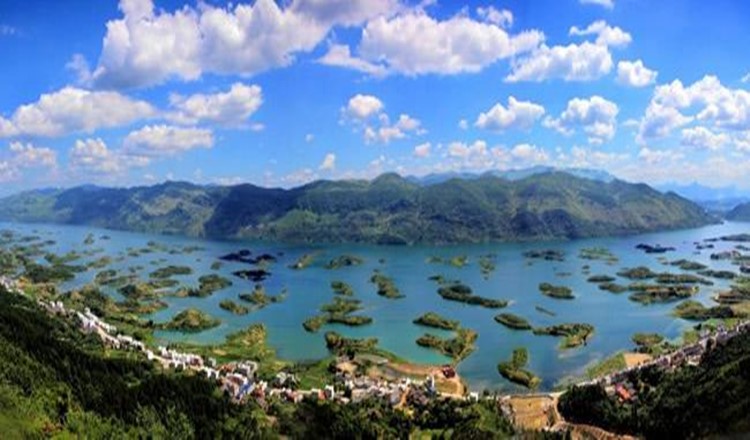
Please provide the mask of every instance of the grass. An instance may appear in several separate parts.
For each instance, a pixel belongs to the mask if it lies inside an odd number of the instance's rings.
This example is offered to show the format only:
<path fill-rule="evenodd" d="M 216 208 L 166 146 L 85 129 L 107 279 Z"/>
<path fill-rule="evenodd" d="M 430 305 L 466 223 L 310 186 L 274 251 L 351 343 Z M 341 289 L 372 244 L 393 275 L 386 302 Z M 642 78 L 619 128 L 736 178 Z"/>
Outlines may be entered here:
<path fill-rule="evenodd" d="M 626 368 L 626 361 L 623 353 L 616 353 L 616 354 L 600 362 L 586 370 L 586 374 L 589 379 L 595 379 Z"/>

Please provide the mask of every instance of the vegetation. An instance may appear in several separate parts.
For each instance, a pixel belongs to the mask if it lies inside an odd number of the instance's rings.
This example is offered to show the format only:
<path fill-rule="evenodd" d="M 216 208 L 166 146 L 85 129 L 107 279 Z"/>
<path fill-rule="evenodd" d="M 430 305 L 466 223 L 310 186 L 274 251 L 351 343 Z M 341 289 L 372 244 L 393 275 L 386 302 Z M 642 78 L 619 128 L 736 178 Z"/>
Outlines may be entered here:
<path fill-rule="evenodd" d="M 331 287 L 335 294 L 346 296 L 354 296 L 354 291 L 350 285 L 344 282 L 340 281 L 331 281 Z"/>
<path fill-rule="evenodd" d="M 210 274 L 199 277 L 199 285 L 198 289 L 188 289 L 187 292 L 188 296 L 202 297 L 206 297 L 211 295 L 215 292 L 226 288 L 232 285 L 231 281 L 217 274 Z"/>
<path fill-rule="evenodd" d="M 198 332 L 212 328 L 220 325 L 221 321 L 213 317 L 198 309 L 191 308 L 183 311 L 174 316 L 169 322 L 159 325 L 160 328 L 167 330 L 173 330 L 185 332 Z"/>
<path fill-rule="evenodd" d="M 350 315 L 362 308 L 360 300 L 338 297 L 334 297 L 333 302 L 322 306 L 321 309 L 322 314 L 309 318 L 303 322 L 304 329 L 309 332 L 316 332 L 323 326 L 330 323 L 341 324 L 349 326 L 360 326 L 372 323 L 373 319 L 366 316 Z"/>
<path fill-rule="evenodd" d="M 574 323 L 563 324 L 536 328 L 532 332 L 537 335 L 548 335 L 552 336 L 563 337 L 561 348 L 566 349 L 577 347 L 581 345 L 585 345 L 588 339 L 594 332 L 594 327 L 588 324 Z"/>
<path fill-rule="evenodd" d="M 364 263 L 363 259 L 357 256 L 351 255 L 341 255 L 329 261 L 326 265 L 326 269 L 338 269 L 344 267 L 355 266 L 360 265 Z"/>
<path fill-rule="evenodd" d="M 524 257 L 530 259 L 537 259 L 549 261 L 564 261 L 565 255 L 563 251 L 556 250 L 552 249 L 546 249 L 544 250 L 533 250 L 525 251 L 523 254 Z"/>
<path fill-rule="evenodd" d="M 317 253 L 309 253 L 303 255 L 294 263 L 289 266 L 291 269 L 300 270 L 304 269 L 313 263 Z"/>
<path fill-rule="evenodd" d="M 219 305 L 222 309 L 226 310 L 236 315 L 245 315 L 249 313 L 249 309 L 248 308 L 237 303 L 229 299 L 220 301 Z"/>
<path fill-rule="evenodd" d="M 416 342 L 420 346 L 434 349 L 451 358 L 457 363 L 464 359 L 473 352 L 475 342 L 478 336 L 476 332 L 472 330 L 463 328 L 459 328 L 456 332 L 456 337 L 449 339 L 445 339 L 429 334 L 425 334 L 417 339 Z"/>
<path fill-rule="evenodd" d="M 575 297 L 572 292 L 570 288 L 563 286 L 555 286 L 547 282 L 539 284 L 539 290 L 543 295 L 558 299 L 574 299 Z"/>
<path fill-rule="evenodd" d="M 377 294 L 384 297 L 388 298 L 393 299 L 403 298 L 404 296 L 395 285 L 392 279 L 376 271 L 370 278 L 370 282 L 376 284 L 377 288 Z"/>
<path fill-rule="evenodd" d="M 684 259 L 673 261 L 668 264 L 679 267 L 680 269 L 690 271 L 696 271 L 703 270 L 707 268 L 707 266 L 701 263 Z"/>
<path fill-rule="evenodd" d="M 541 379 L 536 376 L 525 368 L 528 362 L 528 351 L 524 348 L 518 348 L 513 351 L 512 356 L 510 361 L 500 362 L 498 365 L 498 371 L 502 376 L 510 381 L 521 385 L 531 389 L 537 388 L 541 382 Z"/>
<path fill-rule="evenodd" d="M 507 306 L 507 301 L 487 298 L 475 295 L 470 287 L 459 283 L 447 285 L 438 288 L 438 293 L 445 300 L 460 302 L 472 305 L 477 305 L 488 308 L 502 308 Z"/>
<path fill-rule="evenodd" d="M 612 283 L 617 278 L 607 275 L 593 275 L 588 278 L 587 281 L 592 283 L 603 284 L 608 283 Z"/>
<path fill-rule="evenodd" d="M 604 290 L 613 293 L 617 294 L 622 293 L 628 290 L 628 287 L 616 283 L 610 282 L 608 283 L 603 283 L 598 286 L 600 290 Z"/>
<path fill-rule="evenodd" d="M 419 325 L 436 328 L 447 330 L 457 330 L 460 326 L 459 321 L 451 320 L 433 312 L 427 312 L 414 320 L 413 322 Z"/>
<path fill-rule="evenodd" d="M 573 387 L 561 396 L 558 409 L 569 422 L 593 425 L 610 431 L 648 438 L 692 438 L 721 437 L 747 433 L 750 425 L 746 416 L 750 410 L 750 378 L 747 373 L 750 368 L 750 334 L 743 334 L 722 345 L 718 345 L 706 354 L 697 367 L 684 367 L 671 372 L 648 368 L 631 373 L 628 378 L 638 392 L 637 412 L 630 403 L 620 403 L 600 386 Z"/>
<path fill-rule="evenodd" d="M 627 289 L 634 292 L 629 298 L 630 300 L 644 304 L 661 303 L 670 302 L 691 297 L 693 295 L 698 292 L 697 286 L 673 285 L 631 284 Z"/>
<path fill-rule="evenodd" d="M 616 353 L 616 354 L 606 359 L 587 369 L 586 374 L 589 379 L 596 379 L 618 371 L 624 370 L 627 366 L 625 358 L 623 353 Z"/>
<path fill-rule="evenodd" d="M 115 229 L 215 237 L 243 237 L 302 242 L 360 242 L 392 244 L 417 243 L 448 243 L 603 236 L 699 226 L 715 221 L 701 207 L 674 194 L 663 194 L 649 187 L 616 180 L 606 183 L 561 172 L 548 172 L 512 181 L 488 175 L 475 179 L 455 179 L 432 185 L 418 185 L 394 174 L 385 174 L 371 181 L 322 181 L 289 190 L 261 188 L 247 184 L 232 186 L 200 186 L 182 182 L 172 182 L 156 186 L 115 189 L 88 186 L 54 191 L 31 191 L 0 199 L 0 219 L 5 220 L 95 225 Z"/>
<path fill-rule="evenodd" d="M 198 375 L 161 372 L 144 359 L 128 356 L 111 357 L 94 335 L 86 336 L 68 322 L 49 316 L 28 299 L 0 291 L 0 377 L 0 426 L 5 438 L 218 438 L 237 437 L 252 438 L 272 436 L 273 432 L 260 408 L 256 404 L 236 405 L 218 392 L 215 384 Z"/>
<path fill-rule="evenodd" d="M 186 266 L 177 266 L 171 265 L 164 267 L 160 268 L 152 272 L 150 275 L 151 278 L 160 279 L 169 278 L 176 275 L 189 275 L 193 273 L 192 267 Z"/>
<path fill-rule="evenodd" d="M 378 339 L 374 338 L 361 339 L 351 338 L 346 338 L 335 332 L 326 332 L 325 337 L 326 345 L 329 350 L 338 355 L 347 355 L 352 356 L 357 353 L 370 352 L 376 349 Z"/>
<path fill-rule="evenodd" d="M 705 307 L 702 303 L 695 301 L 689 300 L 681 303 L 674 309 L 674 315 L 683 319 L 697 321 L 704 321 L 710 319 L 725 319 L 734 317 L 735 313 L 731 307 L 722 305 L 710 307 Z"/>
<path fill-rule="evenodd" d="M 248 302 L 254 305 L 256 309 L 261 309 L 271 304 L 278 303 L 284 300 L 286 296 L 285 292 L 275 295 L 268 295 L 265 290 L 264 286 L 261 284 L 256 284 L 252 293 L 242 293 L 237 296 L 242 300 Z"/>
<path fill-rule="evenodd" d="M 619 260 L 609 249 L 600 247 L 594 247 L 592 248 L 584 248 L 580 250 L 579 254 L 579 258 L 587 260 L 599 260 L 604 261 L 610 264 L 615 263 Z"/>
<path fill-rule="evenodd" d="M 519 316 L 509 313 L 502 313 L 494 317 L 495 321 L 504 325 L 512 329 L 521 330 L 528 330 L 532 329 L 532 325 L 525 319 Z"/>

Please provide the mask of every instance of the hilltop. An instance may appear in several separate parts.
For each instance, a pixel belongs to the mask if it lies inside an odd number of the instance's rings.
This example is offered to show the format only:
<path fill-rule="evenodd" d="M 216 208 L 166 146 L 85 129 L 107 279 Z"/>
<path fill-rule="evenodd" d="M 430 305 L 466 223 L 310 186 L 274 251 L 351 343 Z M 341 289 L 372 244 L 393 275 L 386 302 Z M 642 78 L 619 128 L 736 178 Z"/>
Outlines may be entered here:
<path fill-rule="evenodd" d="M 713 222 L 714 218 L 697 205 L 673 193 L 662 193 L 644 184 L 634 184 L 615 179 L 604 181 L 557 171 L 547 171 L 512 179 L 487 174 L 471 179 L 455 178 L 432 184 L 418 184 L 391 172 L 370 180 L 318 181 L 292 189 L 264 188 L 250 184 L 230 186 L 203 186 L 182 182 L 169 182 L 153 186 L 126 188 L 104 188 L 90 185 L 62 190 L 31 191 L 0 199 L 0 220 L 88 225 L 116 229 L 210 237 L 238 237 L 272 239 L 294 242 L 354 242 L 402 244 L 537 240 L 559 238 L 570 239 L 586 237 L 628 234 L 700 226 Z"/>

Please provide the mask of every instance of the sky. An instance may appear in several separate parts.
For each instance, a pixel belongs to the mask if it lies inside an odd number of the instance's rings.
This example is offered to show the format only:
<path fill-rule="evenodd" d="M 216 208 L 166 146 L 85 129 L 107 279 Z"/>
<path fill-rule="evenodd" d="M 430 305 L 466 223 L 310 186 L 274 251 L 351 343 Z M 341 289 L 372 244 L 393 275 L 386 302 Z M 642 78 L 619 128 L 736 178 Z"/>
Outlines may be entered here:
<path fill-rule="evenodd" d="M 516 169 L 538 165 L 601 169 L 627 180 L 657 184 L 674 183 L 750 189 L 750 9 L 749 2 L 722 0 L 511 0 L 507 1 L 387 0 L 244 0 L 239 2 L 155 0 L 0 0 L 0 194 L 41 187 L 66 187 L 88 183 L 112 186 L 150 185 L 170 179 L 209 184 L 252 183 L 265 186 L 293 187 L 316 179 L 371 178 L 390 170 L 405 175 Z"/>

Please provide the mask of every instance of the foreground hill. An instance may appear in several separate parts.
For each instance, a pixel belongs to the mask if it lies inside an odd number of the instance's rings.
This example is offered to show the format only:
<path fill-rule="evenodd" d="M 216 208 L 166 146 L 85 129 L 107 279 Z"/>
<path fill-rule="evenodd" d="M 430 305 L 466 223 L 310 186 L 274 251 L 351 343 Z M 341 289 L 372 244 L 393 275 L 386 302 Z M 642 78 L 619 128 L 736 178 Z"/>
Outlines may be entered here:
<path fill-rule="evenodd" d="M 617 180 L 604 182 L 560 172 L 548 172 L 514 180 L 488 175 L 473 179 L 454 179 L 430 185 L 419 185 L 394 174 L 385 174 L 373 180 L 319 181 L 291 189 L 269 189 L 247 184 L 224 187 L 173 182 L 147 187 L 121 188 L 79 187 L 66 190 L 27 192 L 0 200 L 0 219 L 6 220 L 90 225 L 117 229 L 214 237 L 248 237 L 300 242 L 444 243 L 573 238 L 624 234 L 700 226 L 714 221 L 700 206 L 672 193 L 663 194 L 644 184 L 633 184 Z"/>
<path fill-rule="evenodd" d="M 734 221 L 750 221 L 750 202 L 748 203 L 739 204 L 726 214 L 726 219 Z"/>

